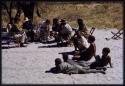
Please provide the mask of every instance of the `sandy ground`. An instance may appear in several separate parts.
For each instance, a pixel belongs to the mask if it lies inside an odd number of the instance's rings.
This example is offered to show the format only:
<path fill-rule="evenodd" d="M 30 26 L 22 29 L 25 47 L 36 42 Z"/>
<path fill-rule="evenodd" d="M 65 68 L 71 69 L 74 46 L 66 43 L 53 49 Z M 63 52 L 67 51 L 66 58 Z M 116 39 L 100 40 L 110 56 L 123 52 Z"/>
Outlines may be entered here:
<path fill-rule="evenodd" d="M 55 43 L 49 44 L 36 43 L 32 43 L 28 44 L 28 46 L 24 48 L 18 48 L 2 49 L 2 83 L 5 84 L 122 84 L 123 82 L 123 41 L 122 39 L 116 40 L 112 40 L 112 39 L 108 41 L 105 40 L 105 37 L 110 37 L 113 35 L 109 32 L 112 31 L 117 32 L 117 30 L 115 29 L 111 29 L 109 30 L 95 30 L 94 34 L 93 34 L 96 38 L 96 43 L 95 41 L 97 48 L 97 54 L 101 55 L 102 49 L 102 48 L 107 47 L 108 47 L 111 49 L 111 53 L 110 54 L 112 58 L 112 60 L 113 68 L 108 68 L 105 75 L 100 73 L 80 74 L 66 75 L 68 74 L 60 74 L 46 73 L 44 72 L 48 70 L 53 67 L 54 67 L 54 61 L 57 57 L 62 59 L 62 55 L 58 53 L 65 52 L 69 52 L 74 50 L 74 48 L 72 47 L 60 47 L 62 48 L 54 47 L 44 47 L 50 45 L 50 46 L 55 45 Z M 93 58 L 91 61 L 92 61 L 95 59 Z"/>

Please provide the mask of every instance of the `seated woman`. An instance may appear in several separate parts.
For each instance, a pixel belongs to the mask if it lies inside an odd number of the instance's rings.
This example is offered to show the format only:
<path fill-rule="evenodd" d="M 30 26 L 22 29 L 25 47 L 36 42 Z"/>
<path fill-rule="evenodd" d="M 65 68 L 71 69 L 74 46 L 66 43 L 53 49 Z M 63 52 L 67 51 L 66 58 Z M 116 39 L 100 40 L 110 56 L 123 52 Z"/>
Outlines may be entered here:
<path fill-rule="evenodd" d="M 25 32 L 22 27 L 23 26 L 19 24 L 20 20 L 17 20 L 14 24 L 14 22 L 13 20 L 11 26 L 12 24 L 12 26 L 10 30 L 9 31 L 9 35 L 15 38 L 16 42 L 18 45 L 16 46 L 21 47 L 26 47 L 24 45 L 25 39 L 26 41 L 27 36 Z"/>
<path fill-rule="evenodd" d="M 81 52 L 79 53 L 80 57 L 78 57 L 74 56 L 73 59 L 76 60 L 80 60 L 89 61 L 94 55 L 95 57 L 96 50 L 96 46 L 94 42 L 95 42 L 95 37 L 90 35 L 88 38 L 88 43 L 90 43 L 89 47 L 83 52 Z"/>

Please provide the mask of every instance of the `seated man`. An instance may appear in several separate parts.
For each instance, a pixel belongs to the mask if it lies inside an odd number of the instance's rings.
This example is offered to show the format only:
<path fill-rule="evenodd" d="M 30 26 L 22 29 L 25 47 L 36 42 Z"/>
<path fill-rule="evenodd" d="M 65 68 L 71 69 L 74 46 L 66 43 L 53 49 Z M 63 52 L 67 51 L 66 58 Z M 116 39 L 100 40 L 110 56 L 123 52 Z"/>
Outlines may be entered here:
<path fill-rule="evenodd" d="M 54 18 L 53 21 L 52 29 L 54 36 L 53 34 L 54 37 L 56 42 L 60 41 L 58 39 L 58 35 L 60 27 L 59 19 L 58 18 Z"/>
<path fill-rule="evenodd" d="M 81 35 L 80 31 L 76 31 L 75 35 L 73 36 L 75 37 L 72 37 L 73 42 L 75 49 L 76 52 L 77 48 L 78 48 L 80 52 L 82 52 L 86 50 L 89 46 L 89 44 L 87 40 L 84 36 Z"/>
<path fill-rule="evenodd" d="M 90 43 L 90 45 L 84 52 L 80 52 L 79 56 L 80 54 L 80 57 L 78 57 L 74 56 L 73 59 L 80 60 L 89 61 L 94 55 L 95 57 L 96 47 L 96 46 L 94 42 L 95 41 L 95 37 L 90 35 L 88 38 L 88 43 Z"/>
<path fill-rule="evenodd" d="M 43 22 L 42 23 L 40 27 L 40 41 L 43 42 L 48 42 L 49 41 L 50 33 L 51 26 L 50 25 L 50 20 L 49 19 L 45 19 L 47 20 Z"/>
<path fill-rule="evenodd" d="M 71 26 L 66 22 L 67 21 L 62 19 L 60 25 L 59 32 L 58 37 L 59 35 L 60 42 L 64 43 L 65 42 L 68 44 L 70 44 L 70 40 L 72 35 L 73 35 Z"/>
<path fill-rule="evenodd" d="M 99 68 L 107 66 L 109 63 L 111 68 L 112 67 L 111 60 L 111 58 L 108 54 L 110 53 L 110 49 L 106 47 L 104 49 L 103 47 L 102 53 L 102 57 L 101 59 L 99 55 L 98 55 L 95 57 L 96 61 L 91 64 L 90 67 L 90 68 L 95 69 L 93 68 L 101 67 Z"/>
<path fill-rule="evenodd" d="M 33 28 L 34 28 L 32 23 L 30 19 L 27 17 L 26 17 L 23 24 L 23 28 L 25 31 L 28 38 L 28 42 L 29 41 L 33 42 L 34 40 L 34 33 Z"/>
<path fill-rule="evenodd" d="M 56 58 L 55 61 L 55 65 L 56 67 L 50 70 L 53 72 L 54 71 L 55 72 L 56 71 L 58 73 L 71 74 L 79 74 L 92 73 L 101 73 L 105 74 L 105 71 L 101 70 L 89 69 L 85 69 L 78 65 L 72 65 L 66 62 L 62 62 L 60 58 Z"/>
<path fill-rule="evenodd" d="M 83 19 L 77 19 L 78 27 L 78 29 L 82 35 L 86 38 L 88 38 L 89 34 L 90 35 L 87 28 L 85 23 Z"/>

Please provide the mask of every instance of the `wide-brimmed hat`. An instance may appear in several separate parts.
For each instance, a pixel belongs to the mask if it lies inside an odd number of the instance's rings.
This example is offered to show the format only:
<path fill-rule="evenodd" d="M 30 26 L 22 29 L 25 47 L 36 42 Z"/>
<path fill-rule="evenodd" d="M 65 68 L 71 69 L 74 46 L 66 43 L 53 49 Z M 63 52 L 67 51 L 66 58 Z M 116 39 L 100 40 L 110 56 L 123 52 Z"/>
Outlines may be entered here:
<path fill-rule="evenodd" d="M 26 16 L 25 21 L 29 21 L 29 18 L 27 17 Z"/>

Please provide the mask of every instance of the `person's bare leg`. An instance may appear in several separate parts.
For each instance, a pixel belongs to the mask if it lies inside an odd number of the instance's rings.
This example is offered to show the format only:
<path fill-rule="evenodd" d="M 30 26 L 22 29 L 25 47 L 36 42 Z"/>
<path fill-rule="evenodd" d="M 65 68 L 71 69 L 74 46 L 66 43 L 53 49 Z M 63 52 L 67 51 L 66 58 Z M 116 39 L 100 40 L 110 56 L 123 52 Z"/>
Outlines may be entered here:
<path fill-rule="evenodd" d="M 85 73 L 101 73 L 105 74 L 105 71 L 102 70 L 90 69 L 85 70 L 87 69 L 79 69 L 79 72 L 80 74 Z"/>

